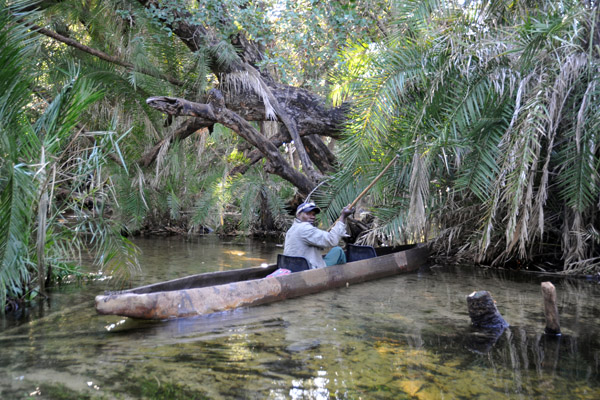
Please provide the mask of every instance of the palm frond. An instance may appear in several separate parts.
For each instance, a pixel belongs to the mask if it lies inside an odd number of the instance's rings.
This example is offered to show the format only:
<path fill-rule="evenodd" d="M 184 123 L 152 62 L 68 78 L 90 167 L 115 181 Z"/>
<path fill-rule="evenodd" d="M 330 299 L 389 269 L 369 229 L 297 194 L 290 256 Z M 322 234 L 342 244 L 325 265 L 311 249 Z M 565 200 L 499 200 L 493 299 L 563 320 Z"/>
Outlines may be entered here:
<path fill-rule="evenodd" d="M 372 51 L 361 76 L 360 88 L 353 93 L 355 101 L 347 136 L 341 144 L 342 169 L 335 177 L 341 184 L 324 186 L 335 199 L 343 197 L 340 191 L 372 174 L 372 163 L 393 151 L 400 153 L 402 169 L 395 169 L 396 182 L 376 189 L 370 199 L 378 207 L 408 207 L 407 213 L 378 214 L 375 227 L 364 240 L 386 240 L 423 229 L 460 243 L 458 253 L 470 253 L 476 261 L 519 259 L 532 260 L 545 248 L 556 251 L 542 243 L 562 240 L 563 258 L 568 264 L 583 268 L 582 260 L 595 260 L 597 253 L 590 244 L 596 224 L 593 205 L 598 203 L 597 113 L 590 106 L 598 96 L 595 86 L 597 64 L 584 49 L 589 42 L 589 31 L 580 27 L 593 25 L 593 12 L 578 7 L 575 2 L 561 3 L 542 2 L 534 10 L 524 3 L 510 3 L 500 1 L 460 4 L 440 1 L 424 2 L 401 1 L 395 5 L 399 18 L 394 26 L 396 34 L 387 43 L 368 46 Z M 468 219 L 460 215 L 470 209 Z"/>
<path fill-rule="evenodd" d="M 206 171 L 203 177 L 202 188 L 199 196 L 194 205 L 191 219 L 192 227 L 205 226 L 214 229 L 221 225 L 222 207 L 220 203 L 219 195 L 222 191 L 223 170 L 212 170 Z"/>
<path fill-rule="evenodd" d="M 221 40 L 211 46 L 209 50 L 213 59 L 215 60 L 216 64 L 220 66 L 222 70 L 226 70 L 228 66 L 235 62 L 239 62 L 239 57 L 235 49 L 229 41 Z"/>
<path fill-rule="evenodd" d="M 29 271 L 31 264 L 29 250 L 33 220 L 32 206 L 36 201 L 35 197 L 36 189 L 32 172 L 28 170 L 26 165 L 20 164 L 10 168 L 4 168 L 4 172 L 8 172 L 7 179 L 0 193 L 0 304 L 4 306 L 7 297 L 18 298 L 24 294 L 25 286 L 30 282 Z"/>
<path fill-rule="evenodd" d="M 31 98 L 29 87 L 33 76 L 31 67 L 26 61 L 31 52 L 33 45 L 23 24 L 12 21 L 7 5 L 3 1 L 0 5 L 0 152 L 2 160 L 0 164 L 0 172 L 3 176 L 0 180 L 0 306 L 3 313 L 7 297 L 17 298 L 22 295 L 30 281 L 29 272 L 32 264 L 30 260 L 30 246 L 33 216 L 32 211 L 35 206 L 37 187 L 34 176 L 34 171 L 22 161 L 30 160 L 39 148 L 39 140 L 26 121 L 23 108 Z"/>
<path fill-rule="evenodd" d="M 598 159 L 597 155 L 598 139 L 597 129 L 600 116 L 596 108 L 592 106 L 591 99 L 598 97 L 595 80 L 590 82 L 581 102 L 576 125 L 573 129 L 566 132 L 571 145 L 563 147 L 563 151 L 559 155 L 560 159 L 559 172 L 559 182 L 561 189 L 561 195 L 568 206 L 577 211 L 582 212 L 594 206 L 598 198 L 600 177 L 597 167 Z"/>

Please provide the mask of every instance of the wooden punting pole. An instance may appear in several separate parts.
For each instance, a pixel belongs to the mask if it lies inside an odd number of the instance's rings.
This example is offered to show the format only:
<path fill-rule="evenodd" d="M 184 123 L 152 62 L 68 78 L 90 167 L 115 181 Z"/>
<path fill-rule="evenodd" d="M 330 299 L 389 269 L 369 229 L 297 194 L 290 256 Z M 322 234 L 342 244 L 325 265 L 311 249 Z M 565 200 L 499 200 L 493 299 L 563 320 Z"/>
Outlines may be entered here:
<path fill-rule="evenodd" d="M 398 153 L 374 179 L 355 199 L 349 206 L 349 208 L 353 208 L 363 196 L 369 192 L 369 191 L 375 184 L 387 171 L 393 164 L 399 156 Z"/>

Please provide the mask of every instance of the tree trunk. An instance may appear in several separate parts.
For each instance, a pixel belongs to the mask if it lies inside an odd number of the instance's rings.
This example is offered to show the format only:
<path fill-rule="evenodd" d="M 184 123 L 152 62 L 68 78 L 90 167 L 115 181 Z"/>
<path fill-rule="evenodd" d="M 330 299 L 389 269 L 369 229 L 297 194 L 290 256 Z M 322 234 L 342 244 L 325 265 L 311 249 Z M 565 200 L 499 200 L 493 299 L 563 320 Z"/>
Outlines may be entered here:
<path fill-rule="evenodd" d="M 509 325 L 503 318 L 497 309 L 494 301 L 488 291 L 478 291 L 471 294 L 467 297 L 468 309 L 472 324 L 475 328 L 494 331 L 502 331 Z"/>
<path fill-rule="evenodd" d="M 549 335 L 553 335 L 557 336 L 561 334 L 558 311 L 556 303 L 556 291 L 554 285 L 550 282 L 542 282 L 541 287 L 544 300 L 544 312 L 546 320 L 546 325 L 544 333 Z"/>

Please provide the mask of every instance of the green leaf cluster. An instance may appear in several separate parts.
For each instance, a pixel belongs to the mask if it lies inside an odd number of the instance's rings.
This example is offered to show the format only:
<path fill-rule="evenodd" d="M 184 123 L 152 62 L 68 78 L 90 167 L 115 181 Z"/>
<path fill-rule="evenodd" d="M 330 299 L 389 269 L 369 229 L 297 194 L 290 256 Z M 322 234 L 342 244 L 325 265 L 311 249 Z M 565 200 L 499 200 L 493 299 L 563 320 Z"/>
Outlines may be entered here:
<path fill-rule="evenodd" d="M 112 195 L 108 191 L 110 176 L 106 171 L 110 163 L 108 155 L 123 159 L 118 147 L 119 139 L 114 131 L 86 132 L 79 124 L 84 113 L 103 98 L 103 93 L 94 84 L 80 76 L 80 67 L 70 63 L 51 88 L 49 103 L 38 103 L 39 98 L 46 99 L 37 92 L 38 69 L 34 55 L 38 45 L 21 19 L 15 17 L 16 11 L 3 4 L 0 8 L 0 114 L 0 285 L 0 304 L 31 296 L 32 291 L 39 291 L 46 280 L 52 281 L 57 277 L 77 270 L 72 267 L 81 262 L 82 256 L 93 255 L 98 265 L 126 274 L 137 269 L 135 249 L 126 238 L 121 237 L 118 227 L 105 218 L 104 206 Z"/>
<path fill-rule="evenodd" d="M 445 252 L 481 262 L 494 263 L 518 261 L 528 263 L 549 259 L 561 260 L 565 272 L 588 272 L 599 266 L 597 213 L 600 192 L 598 140 L 598 79 L 599 53 L 596 45 L 597 6 L 582 6 L 581 2 L 493 2 L 413 1 L 395 1 L 398 19 L 393 23 L 395 35 L 386 41 L 347 48 L 346 65 L 354 66 L 336 79 L 336 97 L 353 102 L 352 114 L 340 154 L 343 167 L 323 196 L 333 196 L 335 208 L 350 202 L 355 192 L 344 189 L 349 185 L 365 187 L 397 153 L 401 159 L 369 196 L 368 203 L 378 225 L 363 240 L 374 242 L 418 241 L 434 237 Z"/>

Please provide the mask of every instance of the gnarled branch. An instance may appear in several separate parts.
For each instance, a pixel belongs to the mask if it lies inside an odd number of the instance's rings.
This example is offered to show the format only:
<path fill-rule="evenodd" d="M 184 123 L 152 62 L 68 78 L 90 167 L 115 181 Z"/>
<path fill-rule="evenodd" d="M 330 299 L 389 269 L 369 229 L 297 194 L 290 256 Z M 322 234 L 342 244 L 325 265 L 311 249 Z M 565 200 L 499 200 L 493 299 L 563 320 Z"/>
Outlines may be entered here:
<path fill-rule="evenodd" d="M 315 183 L 298 171 L 294 169 L 287 163 L 274 144 L 257 130 L 246 120 L 226 107 L 222 93 L 216 89 L 212 89 L 209 94 L 209 104 L 196 103 L 183 99 L 161 96 L 147 99 L 147 104 L 151 107 L 171 115 L 200 117 L 207 120 L 224 125 L 235 132 L 260 151 L 269 161 L 269 170 L 296 186 L 302 193 L 307 194 L 314 188 Z"/>

